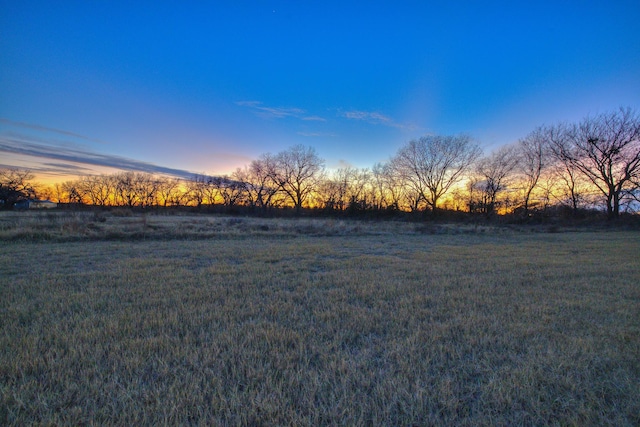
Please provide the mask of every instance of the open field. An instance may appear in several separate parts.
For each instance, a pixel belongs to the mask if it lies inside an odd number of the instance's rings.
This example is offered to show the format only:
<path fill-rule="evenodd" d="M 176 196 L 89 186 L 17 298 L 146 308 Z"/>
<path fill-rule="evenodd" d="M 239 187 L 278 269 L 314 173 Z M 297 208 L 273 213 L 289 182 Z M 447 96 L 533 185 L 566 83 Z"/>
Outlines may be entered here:
<path fill-rule="evenodd" d="M 0 215 L 0 425 L 113 425 L 640 425 L 640 231 L 536 233 L 486 227 L 328 221 L 192 217 L 69 215 L 30 215 Z"/>

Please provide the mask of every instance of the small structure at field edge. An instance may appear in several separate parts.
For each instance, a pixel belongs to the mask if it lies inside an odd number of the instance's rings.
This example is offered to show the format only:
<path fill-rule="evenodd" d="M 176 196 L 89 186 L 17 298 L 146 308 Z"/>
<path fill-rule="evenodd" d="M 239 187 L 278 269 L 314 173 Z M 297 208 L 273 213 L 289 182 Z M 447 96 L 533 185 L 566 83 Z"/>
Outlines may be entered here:
<path fill-rule="evenodd" d="M 26 199 L 28 200 L 23 200 L 15 203 L 14 208 L 17 209 L 49 209 L 57 207 L 57 203 L 53 202 L 49 200 L 44 200 Z"/>

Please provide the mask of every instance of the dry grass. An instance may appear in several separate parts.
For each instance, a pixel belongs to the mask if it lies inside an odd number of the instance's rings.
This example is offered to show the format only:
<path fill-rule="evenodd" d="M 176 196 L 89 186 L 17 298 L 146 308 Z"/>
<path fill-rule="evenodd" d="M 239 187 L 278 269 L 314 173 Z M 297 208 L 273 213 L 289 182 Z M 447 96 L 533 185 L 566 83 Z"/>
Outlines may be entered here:
<path fill-rule="evenodd" d="M 208 238 L 114 240 L 80 237 L 70 242 L 61 231 L 49 239 L 9 236 L 14 228 L 2 226 L 0 249 L 0 425 L 145 425 L 631 425 L 640 425 L 640 265 L 640 235 L 636 232 L 533 234 L 506 232 L 496 236 L 483 233 L 417 234 L 413 225 L 267 220 L 203 217 L 180 220 L 178 226 L 202 227 Z M 176 218 L 148 217 L 144 226 L 176 227 Z M 125 230 L 131 217 L 111 226 Z M 102 225 L 118 221 L 110 216 Z"/>
<path fill-rule="evenodd" d="M 0 211 L 0 241 L 55 241 L 60 242 L 98 240 L 197 240 L 217 238 L 260 237 L 292 237 L 300 235 L 311 236 L 328 236 L 402 234 L 505 234 L 506 228 L 487 225 L 432 224 L 385 221 L 374 221 L 366 222 L 351 220 L 307 218 L 294 218 L 274 219 L 254 217 L 241 217 L 202 215 L 181 215 L 137 214 L 124 210 L 81 212 L 65 211 L 42 212 L 32 211 Z M 546 229 L 530 231 L 548 231 Z"/>

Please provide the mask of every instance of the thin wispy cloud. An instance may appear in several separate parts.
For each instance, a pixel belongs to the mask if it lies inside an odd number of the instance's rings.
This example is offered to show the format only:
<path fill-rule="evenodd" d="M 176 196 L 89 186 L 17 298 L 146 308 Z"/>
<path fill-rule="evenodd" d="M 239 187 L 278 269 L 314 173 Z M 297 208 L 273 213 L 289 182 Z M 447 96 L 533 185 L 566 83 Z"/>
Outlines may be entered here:
<path fill-rule="evenodd" d="M 297 132 L 297 134 L 302 136 L 309 137 L 335 137 L 335 134 L 330 133 L 316 132 Z"/>
<path fill-rule="evenodd" d="M 27 167 L 18 167 L 20 169 L 27 169 L 31 172 L 39 175 L 44 174 L 51 176 L 55 176 L 66 177 L 70 175 L 90 175 L 96 172 L 89 167 L 85 167 L 69 163 L 44 163 L 40 164 L 32 164 Z M 17 167 L 16 165 L 10 165 L 0 164 L 0 169 L 5 168 L 12 169 Z"/>
<path fill-rule="evenodd" d="M 362 121 L 376 125 L 381 125 L 406 130 L 412 130 L 416 129 L 416 126 L 397 122 L 391 118 L 381 113 L 377 112 L 354 110 L 341 112 L 341 116 L 348 119 Z"/>
<path fill-rule="evenodd" d="M 97 153 L 74 147 L 65 147 L 48 145 L 30 141 L 26 139 L 6 137 L 2 136 L 0 140 L 0 152 L 10 153 L 63 162 L 69 162 L 77 164 L 113 168 L 128 171 L 146 172 L 148 173 L 170 175 L 183 178 L 191 178 L 194 174 L 186 170 L 170 168 L 115 155 Z M 72 167 L 66 163 L 48 162 L 44 164 L 55 170 L 58 165 L 57 172 L 73 170 L 78 173 L 78 166 Z"/>
<path fill-rule="evenodd" d="M 309 116 L 305 117 L 302 117 L 302 120 L 307 121 L 317 121 L 326 122 L 326 119 L 319 116 Z"/>
<path fill-rule="evenodd" d="M 42 126 L 37 124 L 15 121 L 8 119 L 4 118 L 0 118 L 0 123 L 8 125 L 25 129 L 37 130 L 38 131 L 50 132 L 61 135 L 68 136 L 88 141 L 102 143 L 100 144 L 105 144 L 105 142 L 98 139 L 93 138 L 73 132 L 59 129 Z"/>
<path fill-rule="evenodd" d="M 86 173 L 91 171 L 91 169 L 86 167 L 80 166 L 75 164 L 67 163 L 43 163 L 43 166 L 46 166 L 52 168 L 56 170 L 75 170 L 73 171 L 79 172 Z"/>
<path fill-rule="evenodd" d="M 313 115 L 310 116 L 306 115 L 306 110 L 300 108 L 290 107 L 275 107 L 265 106 L 261 101 L 237 101 L 236 105 L 249 108 L 258 116 L 264 118 L 273 118 L 277 119 L 288 118 L 295 118 L 307 121 L 325 121 L 325 119 L 319 116 Z"/>
<path fill-rule="evenodd" d="M 362 120 L 373 123 L 378 124 L 388 124 L 393 123 L 390 118 L 382 114 L 377 112 L 372 112 L 360 111 L 354 110 L 356 111 L 348 111 L 343 113 L 343 117 L 350 119 L 357 120 Z"/>

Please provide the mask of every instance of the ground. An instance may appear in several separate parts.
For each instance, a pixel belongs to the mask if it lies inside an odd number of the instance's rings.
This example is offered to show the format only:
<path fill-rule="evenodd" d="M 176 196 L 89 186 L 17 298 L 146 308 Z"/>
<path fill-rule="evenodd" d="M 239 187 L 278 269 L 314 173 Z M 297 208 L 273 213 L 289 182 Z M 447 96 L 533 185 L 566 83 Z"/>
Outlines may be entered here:
<path fill-rule="evenodd" d="M 640 264 L 640 233 L 630 231 L 546 233 L 486 227 L 307 220 L 93 215 L 56 217 L 43 213 L 26 217 L 0 216 L 0 330 L 0 425 L 50 424 L 361 425 L 636 425 L 640 424 Z"/>

